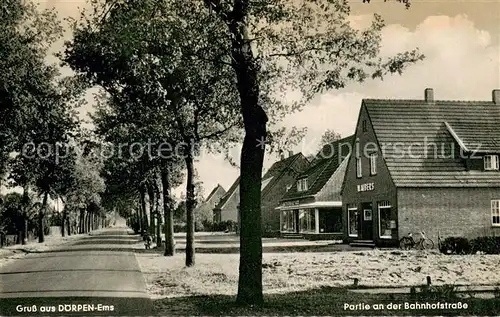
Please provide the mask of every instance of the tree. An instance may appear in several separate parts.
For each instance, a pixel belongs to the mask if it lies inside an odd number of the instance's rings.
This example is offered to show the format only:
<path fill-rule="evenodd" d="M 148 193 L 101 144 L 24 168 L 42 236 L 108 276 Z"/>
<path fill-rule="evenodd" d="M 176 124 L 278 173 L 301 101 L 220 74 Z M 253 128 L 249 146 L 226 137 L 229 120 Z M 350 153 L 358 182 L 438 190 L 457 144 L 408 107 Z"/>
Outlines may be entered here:
<path fill-rule="evenodd" d="M 381 78 L 390 73 L 401 73 L 406 67 L 422 58 L 418 51 L 405 52 L 386 59 L 379 58 L 381 31 L 384 25 L 380 16 L 375 15 L 372 25 L 365 30 L 355 30 L 348 24 L 349 8 L 345 1 L 309 0 L 299 3 L 288 0 L 257 1 L 239 0 L 230 1 L 208 0 L 202 2 L 209 10 L 200 12 L 201 1 L 145 1 L 135 8 L 137 1 L 109 2 L 94 14 L 94 19 L 75 32 L 75 40 L 70 49 L 70 63 L 98 84 L 113 83 L 110 89 L 141 101 L 142 107 L 128 108 L 122 114 L 131 118 L 145 106 L 152 106 L 157 111 L 144 111 L 157 119 L 160 113 L 171 117 L 175 120 L 168 125 L 177 127 L 170 136 L 170 141 L 189 143 L 194 139 L 193 118 L 203 96 L 211 96 L 210 92 L 199 93 L 196 88 L 212 86 L 202 82 L 213 75 L 204 70 L 197 75 L 198 65 L 210 65 L 209 71 L 219 70 L 228 75 L 229 85 L 216 86 L 230 93 L 213 95 L 219 97 L 237 91 L 239 107 L 227 107 L 228 111 L 240 113 L 245 132 L 241 158 L 240 204 L 242 229 L 240 236 L 240 272 L 238 294 L 238 303 L 254 304 L 262 302 L 262 269 L 261 212 L 260 205 L 262 166 L 268 135 L 267 125 L 279 120 L 281 114 L 300 109 L 316 94 L 325 90 L 342 88 L 351 82 L 360 82 L 370 78 Z M 189 147 L 184 147 L 185 161 L 188 175 L 187 204 L 188 224 L 193 223 L 190 211 L 193 200 L 192 156 Z M 293 102 L 284 102 L 284 96 L 291 91 L 301 91 L 301 98 Z M 194 256 L 190 261 L 192 225 L 188 233 L 186 264 L 194 263 Z"/>
<path fill-rule="evenodd" d="M 94 84 L 104 85 L 113 95 L 125 96 L 129 102 L 127 109 L 120 109 L 121 122 L 136 123 L 137 117 L 125 117 L 125 113 L 141 113 L 140 118 L 155 116 L 151 125 L 140 124 L 142 131 L 159 131 L 158 126 L 169 127 L 168 141 L 179 146 L 171 153 L 184 161 L 187 175 L 186 202 L 187 230 L 186 266 L 194 265 L 194 220 L 195 195 L 194 172 L 194 157 L 203 142 L 211 141 L 210 148 L 215 144 L 220 148 L 235 140 L 229 135 L 241 126 L 236 91 L 233 84 L 234 79 L 230 65 L 215 58 L 229 48 L 225 45 L 218 45 L 217 37 L 206 39 L 214 32 L 205 24 L 193 24 L 188 22 L 211 18 L 207 13 L 200 14 L 200 3 L 175 1 L 171 2 L 144 1 L 124 4 L 120 3 L 95 7 L 95 11 L 105 12 L 105 20 L 100 13 L 85 21 L 75 29 L 75 41 L 69 45 L 66 51 L 67 60 L 74 69 L 85 72 L 92 79 Z M 159 115 L 164 118 L 161 125 L 157 121 Z M 95 64 L 95 60 L 111 62 Z M 169 16 L 162 16 L 165 11 Z"/>
<path fill-rule="evenodd" d="M 320 150 L 322 146 L 332 143 L 332 142 L 340 140 L 342 137 L 341 135 L 333 130 L 327 129 L 322 136 L 320 142 Z"/>
<path fill-rule="evenodd" d="M 155 183 L 155 190 L 163 202 L 163 206 L 165 222 L 164 228 L 166 240 L 165 255 L 174 255 L 173 222 L 173 208 L 171 194 L 171 187 L 179 185 L 181 176 L 179 172 L 178 159 L 171 154 L 168 146 L 163 150 L 160 145 L 157 153 L 149 153 L 149 149 L 153 152 L 153 146 L 158 144 L 171 145 L 168 116 L 163 117 L 161 111 L 154 113 L 145 111 L 139 107 L 142 100 L 133 97 L 133 89 L 143 84 L 130 85 L 129 90 L 119 91 L 113 85 L 117 82 L 106 72 L 113 72 L 113 69 L 101 68 L 102 73 L 97 74 L 102 86 L 108 91 L 108 95 L 100 99 L 96 113 L 92 118 L 96 126 L 96 132 L 112 151 L 117 150 L 116 154 L 108 158 L 105 163 L 104 176 L 106 180 L 106 195 L 112 202 L 119 203 L 139 198 L 140 202 L 137 207 L 138 213 L 132 217 L 138 224 L 137 229 L 142 232 L 144 228 L 144 211 L 141 194 L 144 184 Z M 144 146 L 148 147 L 148 153 L 133 153 L 132 149 L 136 144 L 144 150 Z M 158 178 L 162 188 L 161 195 L 157 184 Z M 121 79 L 125 81 L 129 79 L 125 77 Z"/>
<path fill-rule="evenodd" d="M 244 123 L 245 135 L 241 157 L 240 200 L 241 228 L 239 281 L 237 301 L 243 304 L 262 303 L 262 258 L 260 192 L 262 167 L 264 156 L 268 121 L 273 118 L 271 108 L 263 106 L 270 96 L 270 91 L 282 91 L 299 90 L 303 96 L 292 108 L 302 106 L 316 94 L 325 90 L 341 88 L 354 81 L 362 82 L 368 78 L 380 78 L 389 73 L 400 73 L 409 65 L 423 58 L 416 50 L 402 53 L 384 60 L 378 56 L 380 51 L 381 31 L 384 26 L 382 17 L 375 15 L 371 26 L 365 30 L 354 30 L 348 22 L 350 10 L 347 1 L 311 0 L 298 2 L 287 0 L 253 1 L 245 0 L 224 1 L 216 0 L 204 0 L 205 5 L 221 25 L 226 26 L 226 32 L 219 34 L 225 37 L 232 47 L 227 53 L 237 79 L 236 83 L 240 97 L 240 107 Z"/>
<path fill-rule="evenodd" d="M 3 1 L 0 10 L 2 16 L 0 24 L 1 34 L 0 49 L 1 57 L 0 65 L 5 71 L 0 76 L 0 107 L 2 123 L 0 127 L 1 142 L 0 147 L 0 157 L 5 158 L 7 154 L 17 153 L 10 162 L 12 170 L 10 176 L 14 183 L 24 188 L 25 192 L 31 187 L 36 188 L 43 196 L 43 207 L 39 213 L 39 227 L 42 228 L 44 211 L 49 197 L 63 191 L 70 181 L 69 177 L 72 166 L 72 157 L 58 157 L 58 146 L 66 143 L 71 132 L 77 124 L 72 103 L 80 92 L 78 83 L 69 78 L 60 78 L 55 66 L 47 64 L 45 60 L 49 46 L 62 36 L 62 27 L 54 11 L 40 11 L 30 2 L 15 0 Z M 5 171 L 5 161 L 1 160 L 0 173 Z M 39 230 L 39 241 L 43 243 L 43 230 Z M 31 148 L 31 153 L 26 155 L 27 146 Z"/>
<path fill-rule="evenodd" d="M 87 212 L 87 219 L 94 216 L 89 216 L 92 211 L 100 213 L 101 197 L 105 190 L 104 180 L 100 174 L 104 166 L 103 158 L 100 155 L 100 148 L 94 143 L 92 147 L 92 139 L 95 138 L 90 131 L 86 131 L 82 129 L 79 134 L 79 138 L 76 141 L 75 147 L 80 149 L 79 155 L 76 158 L 75 167 L 73 171 L 72 182 L 62 197 L 64 205 L 62 221 L 62 233 L 64 237 L 64 227 L 67 226 L 67 231 L 70 235 L 70 229 L 69 220 L 72 212 L 79 214 L 80 224 L 80 228 L 86 227 L 87 230 L 89 226 L 84 226 L 84 213 Z M 83 233 L 86 230 L 79 230 Z"/>
<path fill-rule="evenodd" d="M 323 148 L 326 145 L 330 144 L 335 141 L 342 139 L 342 136 L 338 133 L 333 130 L 329 129 L 327 129 L 321 137 L 320 142 L 318 146 L 318 148 L 316 152 L 320 152 Z M 316 154 L 312 154 L 307 157 L 310 163 L 314 160 Z"/>
<path fill-rule="evenodd" d="M 7 173 L 7 162 L 9 154 L 13 152 L 19 135 L 27 132 L 25 126 L 26 122 L 30 120 L 33 104 L 43 87 L 39 86 L 44 80 L 47 68 L 44 60 L 47 54 L 48 47 L 62 35 L 62 29 L 54 11 L 44 10 L 40 12 L 33 3 L 19 0 L 7 0 L 0 3 L 0 67 L 2 71 L 0 75 L 0 185 L 3 176 Z"/>

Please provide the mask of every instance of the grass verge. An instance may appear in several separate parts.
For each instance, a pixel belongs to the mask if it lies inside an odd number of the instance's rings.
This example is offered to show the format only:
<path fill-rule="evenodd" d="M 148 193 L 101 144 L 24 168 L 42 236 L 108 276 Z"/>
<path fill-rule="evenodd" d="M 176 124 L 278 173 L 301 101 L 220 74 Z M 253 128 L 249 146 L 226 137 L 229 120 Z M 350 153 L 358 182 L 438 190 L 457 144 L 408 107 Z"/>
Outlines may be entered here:
<path fill-rule="evenodd" d="M 402 316 L 430 315 L 439 316 L 462 316 L 469 315 L 496 316 L 500 315 L 500 299 L 496 298 L 490 299 L 482 299 L 474 298 L 462 299 L 449 294 L 434 294 L 430 297 L 426 294 L 361 294 L 353 293 L 344 288 L 322 287 L 322 288 L 299 292 L 280 294 L 265 294 L 265 302 L 262 306 L 246 307 L 240 307 L 235 304 L 235 296 L 216 295 L 200 296 L 192 296 L 158 299 L 154 301 L 155 311 L 160 315 L 171 316 L 175 315 L 206 316 L 298 316 L 303 315 L 328 316 L 352 315 Z"/>

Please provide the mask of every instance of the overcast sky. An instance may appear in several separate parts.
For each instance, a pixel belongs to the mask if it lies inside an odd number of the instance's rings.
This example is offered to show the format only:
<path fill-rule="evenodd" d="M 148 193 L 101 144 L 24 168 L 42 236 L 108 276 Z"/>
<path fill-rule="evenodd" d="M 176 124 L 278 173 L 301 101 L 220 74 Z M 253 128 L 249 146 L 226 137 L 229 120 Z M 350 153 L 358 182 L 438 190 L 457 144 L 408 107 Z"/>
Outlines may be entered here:
<path fill-rule="evenodd" d="M 316 149 L 320 137 L 326 129 L 332 129 L 345 136 L 353 134 L 362 98 L 413 98 L 422 99 L 426 87 L 434 88 L 435 99 L 491 100 L 491 90 L 500 87 L 500 0 L 457 1 L 453 0 L 426 1 L 412 0 L 412 8 L 406 11 L 403 5 L 394 1 L 372 0 L 370 4 L 363 4 L 361 0 L 351 1 L 353 15 L 352 22 L 361 26 L 368 24 L 374 12 L 381 14 L 388 25 L 383 33 L 383 56 L 418 47 L 426 56 L 425 60 L 410 68 L 401 76 L 393 76 L 382 81 L 370 81 L 363 84 L 350 86 L 343 90 L 331 91 L 319 96 L 300 113 L 287 117 L 284 123 L 287 126 L 308 127 L 307 137 L 301 145 L 292 150 L 308 153 Z M 239 174 L 239 170 L 231 166 L 220 157 L 203 157 L 196 166 L 207 195 L 218 182 L 227 190 Z M 80 8 L 85 6 L 85 0 L 40 0 L 41 5 L 54 6 L 59 13 L 61 18 L 69 16 L 77 17 Z M 277 157 L 267 157 L 265 164 L 266 169 L 275 161 Z M 82 115 L 86 113 L 92 109 L 82 109 Z M 179 188 L 176 192 L 184 191 L 184 188 Z"/>

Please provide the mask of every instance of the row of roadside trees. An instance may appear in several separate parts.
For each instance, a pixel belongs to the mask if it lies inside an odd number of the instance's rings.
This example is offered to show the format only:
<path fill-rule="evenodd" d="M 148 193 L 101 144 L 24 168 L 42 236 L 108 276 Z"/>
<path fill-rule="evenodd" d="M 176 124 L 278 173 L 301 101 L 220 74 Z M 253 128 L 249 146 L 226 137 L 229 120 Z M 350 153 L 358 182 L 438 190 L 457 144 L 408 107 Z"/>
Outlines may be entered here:
<path fill-rule="evenodd" d="M 36 220 L 31 229 L 36 228 L 39 243 L 44 241 L 45 217 L 51 201 L 59 200 L 63 202 L 61 225 L 62 234 L 71 234 L 71 219 L 78 217 L 78 227 L 80 232 L 88 231 L 102 221 L 104 214 L 100 201 L 100 193 L 104 191 L 104 183 L 99 174 L 101 162 L 89 160 L 76 154 L 73 150 L 86 140 L 88 133 L 82 127 L 76 111 L 81 105 L 85 86 L 81 84 L 77 77 L 60 75 L 58 65 L 48 62 L 48 53 L 51 46 L 63 36 L 62 24 L 53 10 L 41 10 L 30 1 L 8 0 L 0 4 L 0 85 L 0 185 L 20 189 L 21 193 L 14 216 L 6 217 L 9 207 L 0 202 L 3 220 L 11 223 L 10 230 L 16 230 L 22 243 L 26 242 L 30 221 Z"/>
<path fill-rule="evenodd" d="M 60 58 L 77 74 L 69 81 L 64 81 L 54 86 L 72 88 L 46 96 L 59 111 L 38 114 L 45 122 L 36 128 L 52 144 L 59 142 L 74 144 L 76 149 L 90 148 L 101 154 L 103 146 L 111 149 L 113 155 L 86 160 L 104 180 L 104 190 L 99 196 L 105 209 L 116 210 L 126 216 L 136 215 L 142 229 L 155 224 L 151 216 L 158 215 L 163 208 L 165 223 L 165 255 L 174 255 L 172 190 L 186 177 L 186 219 L 187 225 L 186 266 L 195 265 L 194 231 L 195 183 L 195 157 L 204 152 L 223 153 L 229 158 L 229 148 L 242 144 L 240 163 L 240 208 L 241 216 L 238 302 L 244 304 L 262 303 L 261 178 L 265 152 L 271 150 L 280 151 L 301 136 L 300 130 L 273 129 L 285 115 L 301 109 L 318 94 L 326 90 L 343 88 L 350 83 L 383 77 L 387 74 L 400 73 L 409 65 L 424 58 L 417 50 L 380 58 L 381 32 L 385 24 L 380 16 L 375 15 L 372 24 L 364 30 L 354 29 L 349 22 L 350 8 L 346 0 L 268 0 L 264 1 L 230 0 L 91 0 L 91 10 L 83 12 L 80 18 L 72 21 L 73 39 L 67 42 Z M 29 183 L 37 188 L 46 201 L 47 195 L 65 197 L 71 187 L 61 175 L 78 175 L 72 172 L 76 161 L 65 158 L 69 164 L 50 165 L 47 160 L 35 161 L 37 168 L 31 168 L 32 161 L 22 161 L 18 165 L 37 172 L 24 178 L 16 177 L 18 184 Z M 97 99 L 97 110 L 93 116 L 94 138 L 80 139 L 69 132 L 75 130 L 69 107 L 73 96 L 82 89 L 98 86 L 102 93 Z M 12 138 L 8 147 L 1 148 L 4 157 L 32 139 Z M 149 221 L 146 212 L 146 194 L 150 202 Z M 90 201 L 99 200 L 93 196 L 84 196 Z M 46 29 L 48 24 L 42 24 L 35 29 Z M 8 116 L 17 117 L 14 109 Z M 103 185 L 91 182 L 90 187 Z M 54 129 L 62 124 L 66 129 Z"/>

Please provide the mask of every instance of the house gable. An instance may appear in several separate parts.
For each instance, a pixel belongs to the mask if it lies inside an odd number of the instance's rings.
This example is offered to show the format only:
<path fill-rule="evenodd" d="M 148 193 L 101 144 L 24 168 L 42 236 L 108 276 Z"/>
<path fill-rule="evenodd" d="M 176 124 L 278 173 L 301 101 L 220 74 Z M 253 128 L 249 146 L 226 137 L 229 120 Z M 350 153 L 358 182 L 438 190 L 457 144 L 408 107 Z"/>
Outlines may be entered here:
<path fill-rule="evenodd" d="M 480 158 L 468 160 L 464 149 L 476 148 L 479 143 L 482 153 L 489 153 L 497 151 L 496 144 L 500 144 L 500 105 L 491 102 L 465 101 L 388 100 L 367 99 L 362 102 L 368 113 L 380 146 L 384 148 L 385 161 L 396 186 L 403 187 L 500 187 L 500 171 L 487 171 L 479 170 Z"/>
<path fill-rule="evenodd" d="M 375 196 L 379 195 L 381 196 L 395 191 L 395 186 L 390 172 L 384 158 L 382 150 L 365 104 L 363 103 L 361 107 L 355 132 L 355 140 L 353 144 L 351 154 L 348 159 L 346 165 L 346 172 L 343 180 L 341 192 L 342 197 L 347 199 L 347 201 L 362 201 L 367 192 Z M 376 174 L 372 176 L 371 171 L 370 154 L 376 154 Z M 358 158 L 361 165 L 362 177 L 358 177 L 357 170 Z"/>
<path fill-rule="evenodd" d="M 349 154 L 352 146 L 353 136 L 350 136 L 323 146 L 312 162 L 310 167 L 298 176 L 297 179 L 307 178 L 308 189 L 303 191 L 298 191 L 297 185 L 296 181 L 294 184 L 281 200 L 286 201 L 309 198 L 317 194 L 322 190 L 343 161 Z"/>

